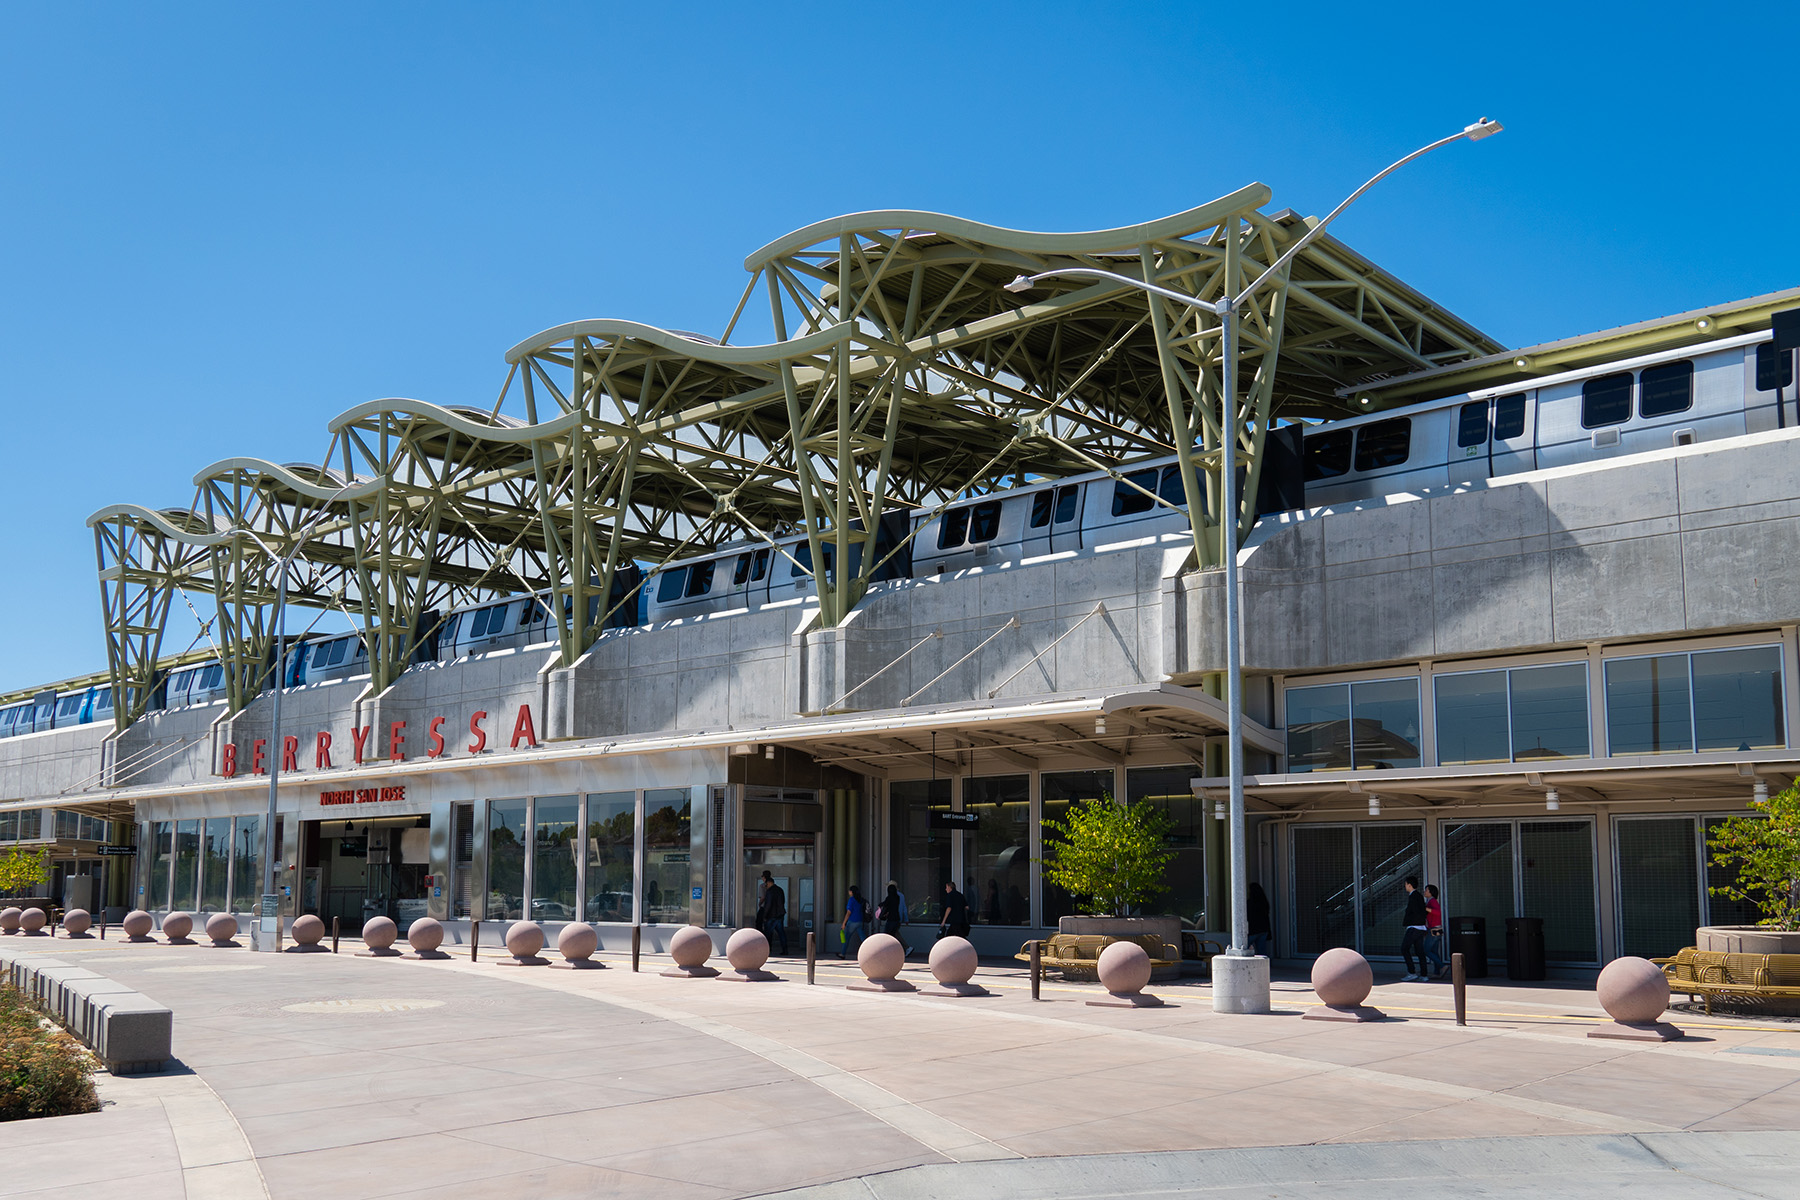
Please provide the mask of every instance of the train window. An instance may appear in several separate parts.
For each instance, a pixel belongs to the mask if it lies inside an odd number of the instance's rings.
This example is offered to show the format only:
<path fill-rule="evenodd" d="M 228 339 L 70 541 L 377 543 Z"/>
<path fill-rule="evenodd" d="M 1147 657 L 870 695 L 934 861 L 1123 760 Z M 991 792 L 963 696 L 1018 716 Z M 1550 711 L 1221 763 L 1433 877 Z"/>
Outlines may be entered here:
<path fill-rule="evenodd" d="M 1689 359 L 1645 368 L 1639 376 L 1639 416 L 1647 418 L 1673 414 L 1691 409 L 1693 402 L 1693 364 Z"/>
<path fill-rule="evenodd" d="M 1176 507 L 1186 507 L 1186 495 L 1179 467 L 1174 465 L 1162 468 L 1158 492 L 1161 499 Z"/>
<path fill-rule="evenodd" d="M 738 587 L 744 586 L 748 579 L 751 558 L 751 554 L 745 553 L 737 557 L 732 576 L 732 587 Z"/>
<path fill-rule="evenodd" d="M 976 505 L 969 510 L 969 542 L 974 543 L 989 543 L 998 535 L 1003 501 L 990 501 Z"/>
<path fill-rule="evenodd" d="M 1350 470 L 1354 432 L 1346 429 L 1327 432 L 1306 438 L 1304 442 L 1305 480 L 1309 482 L 1343 475 Z"/>
<path fill-rule="evenodd" d="M 1052 488 L 1034 494 L 1032 500 L 1032 508 L 1028 527 L 1035 529 L 1047 526 L 1050 522 L 1055 500 L 1055 492 Z"/>
<path fill-rule="evenodd" d="M 57 709 L 58 717 L 71 717 L 79 713 L 84 699 L 84 693 L 77 693 L 63 697 Z"/>
<path fill-rule="evenodd" d="M 753 557 L 751 576 L 751 582 L 759 582 L 766 577 L 771 552 L 767 549 L 756 551 Z"/>
<path fill-rule="evenodd" d="M 794 562 L 790 570 L 790 577 L 798 578 L 812 573 L 812 562 L 810 542 L 802 542 L 795 545 L 793 551 Z"/>
<path fill-rule="evenodd" d="M 1585 429 L 1622 423 L 1630 418 L 1633 377 L 1628 371 L 1587 380 L 1583 385 L 1582 424 Z"/>
<path fill-rule="evenodd" d="M 1460 407 L 1457 440 L 1458 449 L 1482 445 L 1488 438 L 1488 403 L 1484 400 L 1465 404 Z"/>
<path fill-rule="evenodd" d="M 216 689 L 222 685 L 223 669 L 222 665 L 214 664 L 205 668 L 201 675 L 198 686 L 201 691 Z"/>
<path fill-rule="evenodd" d="M 1409 458 L 1411 423 L 1410 418 L 1402 417 L 1374 423 L 1361 427 L 1358 433 L 1354 468 L 1358 471 L 1375 470 L 1402 464 Z"/>
<path fill-rule="evenodd" d="M 1058 489 L 1054 520 L 1058 525 L 1073 520 L 1077 517 L 1079 498 L 1079 485 L 1068 485 Z"/>
<path fill-rule="evenodd" d="M 1115 482 L 1111 511 L 1113 516 L 1125 516 L 1146 512 L 1155 505 L 1154 492 L 1157 481 L 1157 471 L 1152 468 L 1129 473 L 1120 481 Z"/>
<path fill-rule="evenodd" d="M 946 550 L 963 545 L 967 539 L 970 513 L 966 507 L 947 511 L 942 514 L 937 542 L 938 549 Z"/>
<path fill-rule="evenodd" d="M 716 560 L 695 564 L 690 568 L 686 596 L 690 598 L 706 595 L 710 591 L 714 577 L 716 564 Z"/>
<path fill-rule="evenodd" d="M 1495 440 L 1509 440 L 1520 436 L 1525 432 L 1527 400 L 1524 392 L 1500 396 L 1495 403 L 1493 434 Z"/>
<path fill-rule="evenodd" d="M 687 567 L 679 567 L 664 572 L 660 579 L 656 600 L 661 603 L 679 600 L 682 596 L 686 583 Z"/>

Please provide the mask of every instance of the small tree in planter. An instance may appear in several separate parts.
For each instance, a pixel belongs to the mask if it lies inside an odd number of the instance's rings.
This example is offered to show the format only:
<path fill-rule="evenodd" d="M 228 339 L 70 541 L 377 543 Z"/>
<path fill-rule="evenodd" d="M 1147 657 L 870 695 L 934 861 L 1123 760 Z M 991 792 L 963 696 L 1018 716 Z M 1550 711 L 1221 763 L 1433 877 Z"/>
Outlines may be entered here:
<path fill-rule="evenodd" d="M 1730 818 L 1717 825 L 1707 842 L 1712 864 L 1736 870 L 1734 882 L 1708 889 L 1711 894 L 1759 906 L 1766 915 L 1760 925 L 1787 931 L 1800 930 L 1800 784 L 1795 784 L 1764 801 L 1752 802 L 1761 811 L 1755 816 Z"/>
<path fill-rule="evenodd" d="M 15 848 L 5 853 L 0 853 L 0 895 L 30 892 L 46 880 L 48 864 L 48 850 L 29 850 L 21 848 Z"/>
<path fill-rule="evenodd" d="M 1044 876 L 1101 915 L 1125 917 L 1133 906 L 1145 904 L 1166 890 L 1162 882 L 1164 869 L 1176 854 L 1166 846 L 1173 819 L 1148 805 L 1121 806 L 1109 794 L 1098 799 L 1074 802 L 1063 820 L 1044 818 L 1041 826 L 1056 837 L 1044 839 Z"/>

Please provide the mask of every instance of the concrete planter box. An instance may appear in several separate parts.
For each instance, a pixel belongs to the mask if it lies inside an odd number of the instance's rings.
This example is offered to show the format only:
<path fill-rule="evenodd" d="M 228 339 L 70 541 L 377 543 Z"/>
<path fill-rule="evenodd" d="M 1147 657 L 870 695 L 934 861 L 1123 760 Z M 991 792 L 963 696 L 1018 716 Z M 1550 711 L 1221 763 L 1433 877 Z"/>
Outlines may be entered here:
<path fill-rule="evenodd" d="M 1166 946 L 1173 946 L 1179 956 L 1181 944 L 1181 919 L 1173 916 L 1131 917 L 1080 916 L 1059 917 L 1058 932 L 1064 934 L 1080 934 L 1125 937 L 1158 936 Z M 1172 979 L 1181 976 L 1183 966 L 1179 960 L 1172 963 L 1152 963 L 1152 979 Z"/>
<path fill-rule="evenodd" d="M 1695 938 L 1696 948 L 1702 951 L 1754 954 L 1800 954 L 1800 931 L 1786 931 L 1760 926 L 1713 926 L 1697 928 Z"/>

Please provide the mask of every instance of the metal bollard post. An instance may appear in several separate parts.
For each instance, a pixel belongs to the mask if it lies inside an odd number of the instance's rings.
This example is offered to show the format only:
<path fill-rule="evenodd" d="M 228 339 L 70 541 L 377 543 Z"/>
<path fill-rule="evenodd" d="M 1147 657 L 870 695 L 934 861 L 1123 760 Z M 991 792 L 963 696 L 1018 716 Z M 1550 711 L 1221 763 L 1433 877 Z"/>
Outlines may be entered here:
<path fill-rule="evenodd" d="M 105 917 L 103 916 L 100 928 L 99 938 L 102 942 L 106 940 L 107 930 L 107 923 Z"/>
<path fill-rule="evenodd" d="M 470 961 L 474 962 L 478 960 L 479 928 L 481 923 L 479 919 L 472 919 L 471 924 Z"/>
<path fill-rule="evenodd" d="M 332 923 L 332 953 L 337 955 L 338 951 L 340 930 L 340 918 L 334 916 Z"/>
<path fill-rule="evenodd" d="M 1456 1024 L 1460 1026 L 1466 1026 L 1466 973 L 1464 956 L 1460 951 L 1451 955 L 1451 968 Z"/>
<path fill-rule="evenodd" d="M 641 948 L 642 926 L 634 923 L 632 930 L 631 952 L 632 956 L 632 971 L 635 973 L 639 971 Z"/>
<path fill-rule="evenodd" d="M 278 916 L 276 919 L 276 925 L 274 943 L 276 953 L 282 952 L 283 934 L 283 920 Z"/>
<path fill-rule="evenodd" d="M 1031 996 L 1034 1001 L 1040 1000 L 1041 960 L 1042 941 L 1034 939 L 1031 943 L 1030 958 Z"/>
<path fill-rule="evenodd" d="M 806 957 L 807 981 L 809 985 L 815 984 L 816 955 L 816 932 L 808 930 L 806 934 Z"/>

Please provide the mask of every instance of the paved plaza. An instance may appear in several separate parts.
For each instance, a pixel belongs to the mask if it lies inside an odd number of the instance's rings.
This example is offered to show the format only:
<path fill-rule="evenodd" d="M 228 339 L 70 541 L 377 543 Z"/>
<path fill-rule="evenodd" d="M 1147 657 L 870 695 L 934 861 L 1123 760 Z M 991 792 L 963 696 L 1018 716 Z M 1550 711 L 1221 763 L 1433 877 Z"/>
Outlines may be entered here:
<path fill-rule="evenodd" d="M 1588 1039 L 1603 1017 L 1587 987 L 1473 983 L 1468 1027 L 1456 1027 L 1447 983 L 1382 984 L 1371 999 L 1393 1019 L 1368 1026 L 1300 1021 L 1314 999 L 1304 981 L 1277 979 L 1271 1016 L 1216 1016 L 1202 979 L 1154 988 L 1172 1003 L 1162 1010 L 1087 1007 L 1099 988 L 1048 980 L 1034 1003 L 1023 971 L 992 962 L 977 976 L 996 996 L 955 1000 L 847 992 L 855 969 L 827 959 L 808 988 L 803 961 L 772 960 L 785 982 L 750 985 L 660 977 L 667 960 L 603 955 L 608 970 L 522 969 L 466 956 L 432 962 L 336 955 L 127 944 L 111 941 L 31 941 L 28 951 L 78 964 L 136 988 L 174 1009 L 177 1068 L 158 1076 L 101 1079 L 104 1112 L 8 1126 L 3 1196 L 106 1195 L 110 1183 L 137 1200 L 171 1197 L 721 1197 L 793 1192 L 821 1198 L 1195 1196 L 1561 1195 L 1800 1196 L 1800 1023 L 1677 1015 L 1689 1039 L 1666 1045 Z"/>

